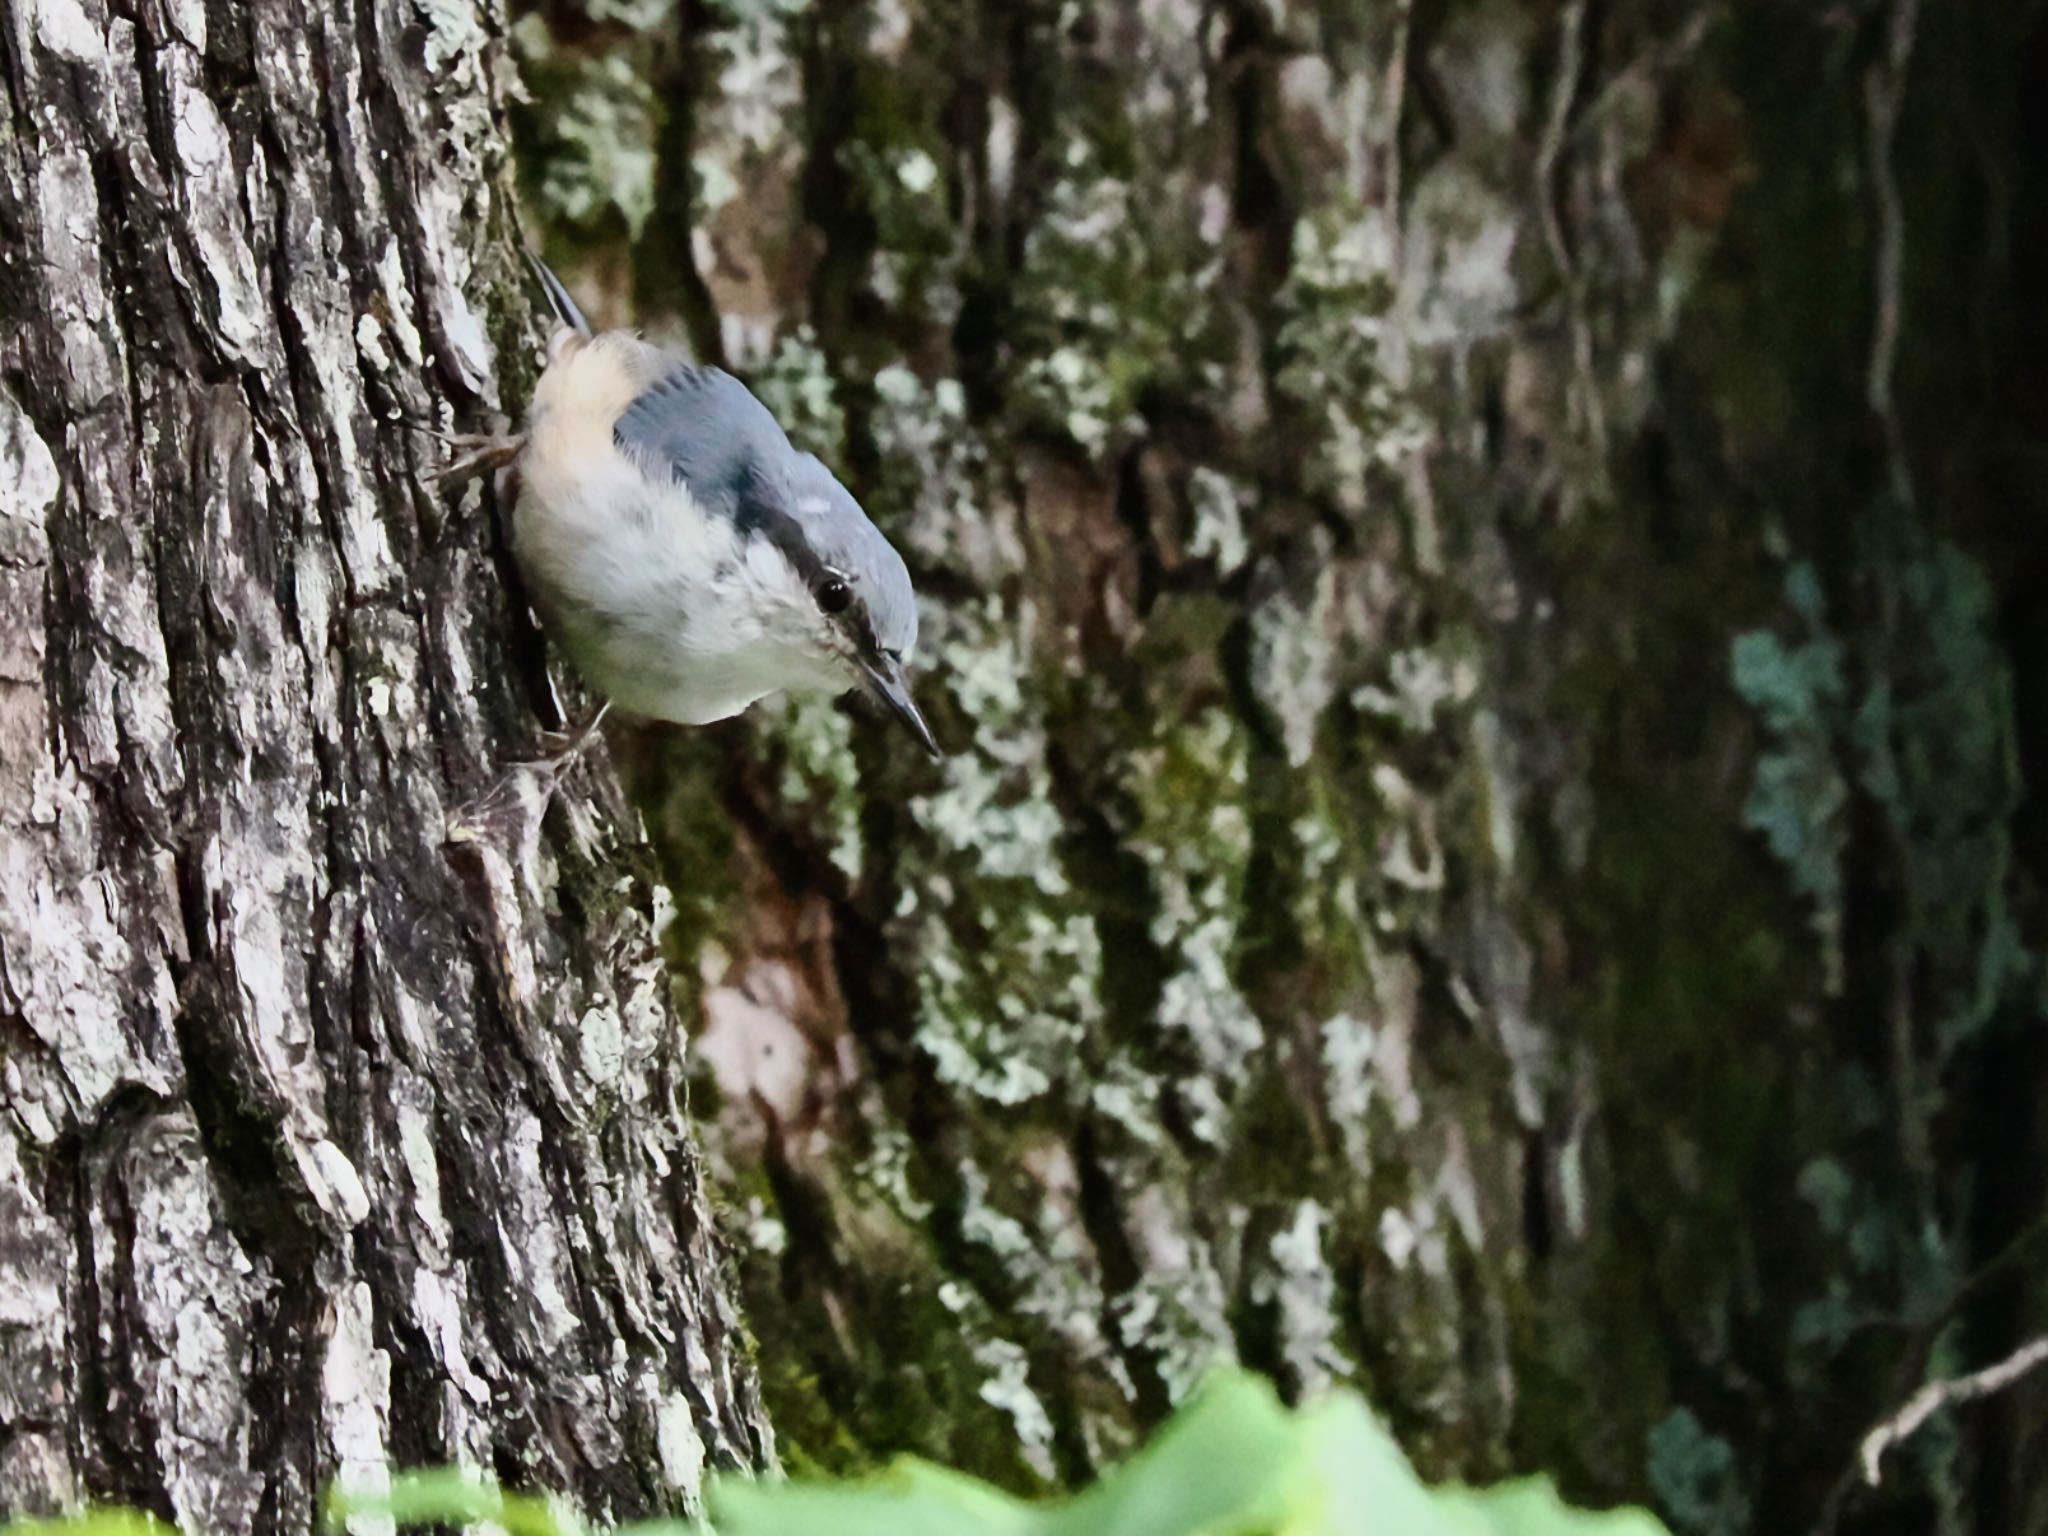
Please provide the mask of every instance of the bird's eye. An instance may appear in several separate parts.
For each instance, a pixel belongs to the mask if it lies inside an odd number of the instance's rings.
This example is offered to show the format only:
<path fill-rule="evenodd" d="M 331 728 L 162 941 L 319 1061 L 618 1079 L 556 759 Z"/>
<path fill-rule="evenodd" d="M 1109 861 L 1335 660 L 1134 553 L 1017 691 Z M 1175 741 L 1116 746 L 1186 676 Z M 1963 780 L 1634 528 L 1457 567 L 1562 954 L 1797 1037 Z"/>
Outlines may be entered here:
<path fill-rule="evenodd" d="M 815 596 L 820 609 L 828 615 L 834 615 L 844 612 L 852 601 L 853 594 L 850 584 L 839 576 L 828 577 L 817 589 Z"/>

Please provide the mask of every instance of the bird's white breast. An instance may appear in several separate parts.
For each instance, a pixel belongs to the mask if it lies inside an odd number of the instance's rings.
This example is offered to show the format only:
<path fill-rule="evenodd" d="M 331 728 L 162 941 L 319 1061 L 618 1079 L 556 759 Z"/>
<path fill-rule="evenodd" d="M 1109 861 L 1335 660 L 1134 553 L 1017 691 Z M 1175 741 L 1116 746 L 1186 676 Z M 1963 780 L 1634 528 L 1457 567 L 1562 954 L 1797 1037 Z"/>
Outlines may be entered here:
<path fill-rule="evenodd" d="M 557 361 L 537 387 L 514 519 L 514 549 L 550 630 L 591 685 L 621 707 L 650 717 L 694 724 L 727 718 L 778 689 L 844 686 L 800 640 L 792 603 L 810 600 L 780 555 L 763 540 L 745 538 L 728 517 L 709 515 L 678 482 L 653 480 L 612 442 L 612 423 L 643 384 L 646 360 L 606 337 Z"/>

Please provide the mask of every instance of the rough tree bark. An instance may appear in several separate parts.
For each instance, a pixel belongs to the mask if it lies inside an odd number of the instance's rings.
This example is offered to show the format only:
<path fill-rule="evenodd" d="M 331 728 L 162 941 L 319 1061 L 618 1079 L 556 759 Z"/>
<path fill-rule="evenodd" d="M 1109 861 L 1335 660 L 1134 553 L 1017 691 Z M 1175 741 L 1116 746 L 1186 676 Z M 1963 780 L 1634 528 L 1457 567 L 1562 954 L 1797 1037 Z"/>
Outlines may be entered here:
<path fill-rule="evenodd" d="M 431 489 L 432 445 L 394 418 L 488 414 L 531 346 L 507 195 L 502 19 L 458 4 L 9 0 L 0 19 L 0 921 L 0 1513 L 51 1510 L 89 1497 L 147 1507 L 197 1533 L 307 1530 L 326 1480 L 457 1459 L 569 1494 L 595 1515 L 690 1507 L 707 1463 L 757 1464 L 771 1453 L 683 1108 L 679 1036 L 650 922 L 660 896 L 602 753 L 542 811 L 535 795 L 464 820 L 504 758 L 532 748 L 548 695 L 486 502 Z"/>
<path fill-rule="evenodd" d="M 928 606 L 928 703 L 954 756 L 922 764 L 858 718 L 816 708 L 644 747 L 649 804 L 681 904 L 673 951 L 695 999 L 771 1406 L 786 1448 L 840 1465 L 911 1446 L 1026 1485 L 1075 1479 L 1127 1444 L 1220 1355 L 1252 1359 L 1294 1386 L 1360 1380 L 1432 1471 L 1558 1466 L 1584 1496 L 1652 1496 L 1684 1532 L 2046 1528 L 2037 1393 L 1925 1431 L 1875 1496 L 1857 1493 L 1856 1439 L 1933 1369 L 1981 1365 L 2040 1330 L 2037 1233 L 2043 1165 L 2041 822 L 2044 490 L 2026 413 L 2042 396 L 2042 7 L 2036 3 L 1719 4 L 1696 0 L 555 0 L 521 21 L 531 175 L 583 287 L 745 369 L 909 549 Z"/>

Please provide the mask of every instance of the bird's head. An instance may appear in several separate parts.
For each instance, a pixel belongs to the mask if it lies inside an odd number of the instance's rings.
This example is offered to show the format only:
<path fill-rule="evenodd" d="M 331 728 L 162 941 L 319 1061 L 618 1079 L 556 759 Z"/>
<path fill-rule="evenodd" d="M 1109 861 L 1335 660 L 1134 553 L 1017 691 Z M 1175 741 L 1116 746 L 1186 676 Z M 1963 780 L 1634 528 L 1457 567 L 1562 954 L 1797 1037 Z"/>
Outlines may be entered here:
<path fill-rule="evenodd" d="M 665 474 L 687 490 L 709 525 L 725 527 L 739 555 L 728 574 L 715 562 L 712 580 L 732 581 L 736 608 L 775 666 L 775 686 L 862 690 L 905 724 L 933 756 L 940 750 L 909 692 L 907 670 L 917 641 L 918 615 L 908 570 L 899 554 L 819 458 L 796 451 L 766 408 L 735 378 L 716 369 L 683 364 L 637 395 L 613 428 L 616 445 L 647 472 Z"/>
<path fill-rule="evenodd" d="M 782 483 L 757 485 L 741 502 L 737 518 L 750 571 L 761 573 L 770 599 L 764 606 L 763 621 L 781 647 L 804 658 L 815 682 L 838 691 L 857 687 L 907 726 L 930 754 L 939 756 L 938 747 L 908 688 L 908 670 L 918 638 L 918 612 L 909 574 L 903 559 L 821 461 L 807 454 L 770 469 L 767 479 Z"/>

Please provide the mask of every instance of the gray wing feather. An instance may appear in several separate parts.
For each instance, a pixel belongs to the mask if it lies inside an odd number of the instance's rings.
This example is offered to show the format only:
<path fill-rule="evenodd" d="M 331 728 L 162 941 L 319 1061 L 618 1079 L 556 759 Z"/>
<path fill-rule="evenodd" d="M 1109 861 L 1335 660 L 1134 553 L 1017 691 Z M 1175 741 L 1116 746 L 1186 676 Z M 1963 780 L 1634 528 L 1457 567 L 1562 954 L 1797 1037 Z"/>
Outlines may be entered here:
<path fill-rule="evenodd" d="M 778 499 L 794 452 L 772 415 L 739 380 L 717 368 L 684 364 L 669 373 L 641 395 L 621 414 L 613 429 L 614 442 L 651 474 L 674 478 L 710 513 L 727 515 L 744 526 L 756 520 L 763 499 Z"/>

